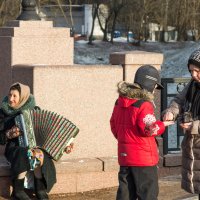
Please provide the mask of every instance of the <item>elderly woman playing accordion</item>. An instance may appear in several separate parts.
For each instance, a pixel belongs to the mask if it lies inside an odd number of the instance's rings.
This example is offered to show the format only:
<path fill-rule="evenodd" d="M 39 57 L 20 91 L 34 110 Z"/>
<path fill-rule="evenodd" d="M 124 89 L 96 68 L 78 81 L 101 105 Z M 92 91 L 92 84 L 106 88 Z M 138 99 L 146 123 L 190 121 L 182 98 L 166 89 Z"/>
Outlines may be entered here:
<path fill-rule="evenodd" d="M 11 165 L 12 180 L 13 190 L 12 195 L 15 199 L 24 200 L 30 200 L 29 196 L 25 193 L 24 188 L 24 180 L 27 173 L 30 169 L 30 163 L 27 155 L 28 153 L 28 149 L 24 147 L 19 146 L 19 142 L 18 138 L 21 133 L 19 129 L 15 124 L 15 117 L 20 114 L 22 110 L 29 109 L 39 109 L 35 104 L 34 96 L 30 92 L 30 88 L 26 85 L 20 83 L 16 83 L 11 85 L 8 96 L 4 97 L 0 111 L 0 144 L 2 145 L 6 144 L 5 152 L 5 156 Z M 36 156 L 39 161 L 40 165 L 34 169 L 34 184 L 35 192 L 37 199 L 42 200 L 49 199 L 47 194 L 51 189 L 56 182 L 56 173 L 54 164 L 50 156 L 44 151 L 38 148 L 33 150 L 35 158 Z M 71 145 L 66 148 L 66 153 L 70 153 L 73 146 Z"/>

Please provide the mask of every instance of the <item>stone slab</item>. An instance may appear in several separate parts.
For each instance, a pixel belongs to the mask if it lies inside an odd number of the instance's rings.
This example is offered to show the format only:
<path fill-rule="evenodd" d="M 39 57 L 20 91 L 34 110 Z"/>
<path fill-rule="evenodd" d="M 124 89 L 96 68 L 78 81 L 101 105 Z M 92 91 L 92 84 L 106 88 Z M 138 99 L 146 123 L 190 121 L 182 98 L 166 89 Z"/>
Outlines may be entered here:
<path fill-rule="evenodd" d="M 142 51 L 130 51 L 126 52 L 115 52 L 110 54 L 110 63 L 114 65 L 125 64 L 125 65 L 130 64 L 128 65 L 132 64 L 137 65 L 150 64 L 154 65 L 155 64 L 161 64 L 163 61 L 163 54 L 159 53 L 150 52 Z"/>
<path fill-rule="evenodd" d="M 31 21 L 15 20 L 11 20 L 13 21 L 8 21 L 5 25 L 5 27 L 22 27 L 33 28 L 35 27 L 42 28 L 46 27 L 47 28 L 53 27 L 53 21 Z"/>
<path fill-rule="evenodd" d="M 10 26 L 14 24 L 21 27 L 16 29 L 22 34 L 24 29 L 28 35 L 32 30 L 33 35 L 25 37 L 23 35 L 15 37 L 5 36 L 0 36 L 0 42 L 1 46 L 0 51 L 0 67 L 1 71 L 0 90 L 0 99 L 2 99 L 8 91 L 9 87 L 12 83 L 12 79 L 11 66 L 19 64 L 46 64 L 59 65 L 57 64 L 66 65 L 72 65 L 74 58 L 74 39 L 70 37 L 67 38 L 67 32 L 65 36 L 64 32 L 67 30 L 69 36 L 69 30 L 65 28 L 52 28 L 52 22 L 32 21 L 12 21 L 7 24 Z M 46 36 L 44 36 L 44 32 L 42 29 L 53 30 L 53 36 L 54 37 L 50 36 L 50 31 L 47 31 Z M 61 35 L 61 31 L 63 36 L 55 37 L 57 29 Z M 37 28 L 39 33 L 41 28 L 41 35 L 40 36 L 33 36 L 38 33 L 35 32 Z"/>
<path fill-rule="evenodd" d="M 111 157 L 117 155 L 117 142 L 110 130 L 110 126 L 109 122 L 116 99 L 118 97 L 116 85 L 122 78 L 122 67 L 109 65 L 107 66 L 84 66 L 80 65 L 64 66 L 50 66 L 46 65 L 42 66 L 32 66 L 27 67 L 18 65 L 13 67 L 13 82 L 19 81 L 26 84 L 31 84 L 32 91 L 37 101 L 37 105 L 46 110 L 54 111 L 70 120 L 79 127 L 80 131 L 75 140 L 74 141 L 74 150 L 68 155 L 63 155 L 62 160 L 69 159 Z M 49 94 L 53 94 L 51 97 L 51 101 L 49 101 Z M 31 75 L 27 75 L 30 71 Z"/>
<path fill-rule="evenodd" d="M 163 167 L 158 169 L 158 173 L 159 177 L 164 177 L 174 175 L 180 175 L 181 173 L 181 167 L 179 166 L 175 166 L 177 167 Z"/>
<path fill-rule="evenodd" d="M 103 163 L 101 160 L 94 158 L 84 158 L 80 159 L 69 159 L 61 160 L 57 162 L 55 162 L 56 172 L 59 174 L 70 173 L 68 174 L 75 173 L 84 173 L 85 171 L 90 172 L 101 172 L 103 169 Z"/>
<path fill-rule="evenodd" d="M 164 166 L 170 167 L 173 166 L 171 167 L 176 166 L 181 166 L 182 162 L 181 164 L 182 155 L 181 153 L 177 153 L 175 154 L 168 154 L 164 156 Z"/>
<path fill-rule="evenodd" d="M 11 181 L 10 174 L 11 176 L 10 170 L 10 166 L 8 162 L 4 156 L 0 156 L 0 197 L 8 198 L 10 196 L 11 192 Z"/>
<path fill-rule="evenodd" d="M 57 182 L 54 186 L 50 193 L 51 194 L 62 194 L 80 192 L 90 191 L 93 190 L 106 188 L 110 187 L 114 187 L 118 185 L 118 173 L 117 171 L 111 172 L 92 172 L 88 173 L 86 170 L 85 173 L 80 173 L 62 174 L 58 174 L 57 177 Z"/>
<path fill-rule="evenodd" d="M 56 168 L 57 176 L 57 182 L 54 186 L 50 193 L 51 194 L 56 194 L 81 192 L 86 191 L 105 188 L 108 187 L 112 187 L 117 185 L 117 171 L 107 172 L 103 172 L 103 162 L 98 159 L 92 158 L 94 159 L 84 158 L 86 159 L 81 159 L 69 160 L 65 162 L 62 161 L 55 164 Z M 8 163 L 4 157 L 0 155 L 0 196 L 9 196 L 11 191 L 10 172 L 10 167 Z"/>
<path fill-rule="evenodd" d="M 71 65 L 73 64 L 74 46 L 74 42 L 73 38 L 61 37 L 12 37 L 12 65 L 21 64 L 38 64 L 43 65 L 41 64 L 52 65 Z"/>
<path fill-rule="evenodd" d="M 81 192 L 93 190 L 106 188 L 109 187 L 114 187 L 118 185 L 118 172 L 116 171 L 112 171 L 114 172 L 101 172 L 81 173 L 77 174 L 77 192 Z"/>
<path fill-rule="evenodd" d="M 109 172 L 109 167 L 107 171 L 100 171 L 99 168 L 93 168 L 92 171 L 90 165 L 94 165 L 95 159 L 82 159 L 86 161 L 84 165 L 70 165 L 68 169 L 61 166 L 61 170 L 57 165 L 62 165 L 58 162 L 56 165 L 57 175 L 57 182 L 54 186 L 50 193 L 51 194 L 62 194 L 71 193 L 82 192 L 111 187 L 114 187 L 118 185 L 118 169 L 115 171 L 113 167 Z M 5 157 L 4 159 L 1 155 L 0 160 L 0 196 L 9 197 L 11 190 L 11 181 L 9 172 L 9 166 L 6 162 Z M 163 167 L 159 168 L 158 173 L 159 173 L 159 177 L 163 177 L 176 174 L 180 174 L 180 166 L 178 167 Z M 112 163 L 112 159 L 106 158 L 101 158 L 106 163 Z M 79 159 L 75 159 L 74 162 L 71 160 L 69 161 L 75 164 Z M 98 164 L 103 162 L 96 159 Z M 74 170 L 73 168 L 77 168 L 79 170 Z M 80 171 L 80 167 L 82 168 Z"/>
<path fill-rule="evenodd" d="M 102 157 L 98 158 L 103 162 L 103 171 L 107 172 L 114 171 L 118 171 L 119 169 L 118 159 L 117 156 L 112 156 L 114 157 Z"/>
<path fill-rule="evenodd" d="M 0 29 L 0 36 L 20 37 L 61 37 L 65 38 L 66 37 L 70 37 L 70 29 L 68 28 L 50 28 L 46 27 L 42 28 L 38 27 L 31 27 L 33 28 L 27 27 L 3 27 L 1 28 Z"/>
<path fill-rule="evenodd" d="M 77 191 L 77 175 L 76 173 L 72 173 L 66 172 L 68 173 L 61 174 L 57 174 L 57 183 L 55 184 L 50 192 L 50 194 L 54 194 L 71 193 L 76 193 Z"/>

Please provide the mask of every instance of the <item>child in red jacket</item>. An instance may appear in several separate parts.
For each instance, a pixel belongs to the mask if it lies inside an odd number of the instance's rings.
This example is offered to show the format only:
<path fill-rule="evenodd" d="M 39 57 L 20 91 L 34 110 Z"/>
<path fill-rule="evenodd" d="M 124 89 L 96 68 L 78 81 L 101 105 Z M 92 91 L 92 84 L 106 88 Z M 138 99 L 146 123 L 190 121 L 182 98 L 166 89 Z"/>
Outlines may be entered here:
<path fill-rule="evenodd" d="M 173 122 L 164 122 L 156 120 L 154 113 L 154 105 L 153 101 L 154 97 L 153 93 L 155 89 L 162 89 L 163 87 L 160 83 L 160 77 L 157 69 L 150 65 L 144 65 L 139 68 L 136 73 L 134 83 L 120 82 L 118 86 L 119 97 L 116 101 L 110 122 L 112 132 L 118 141 L 118 158 L 120 169 L 118 177 L 119 181 L 119 186 L 117 194 L 117 200 L 134 200 L 138 199 L 143 200 L 157 200 L 158 192 L 158 186 L 157 165 L 159 160 L 159 156 L 155 137 L 163 134 L 166 126 L 173 124 Z"/>

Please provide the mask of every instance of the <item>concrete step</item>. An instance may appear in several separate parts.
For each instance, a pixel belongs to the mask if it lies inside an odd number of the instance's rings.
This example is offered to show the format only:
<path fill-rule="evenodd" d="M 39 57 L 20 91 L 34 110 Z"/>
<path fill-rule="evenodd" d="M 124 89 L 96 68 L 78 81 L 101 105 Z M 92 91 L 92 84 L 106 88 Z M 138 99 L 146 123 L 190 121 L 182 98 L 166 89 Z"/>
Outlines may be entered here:
<path fill-rule="evenodd" d="M 51 190 L 50 194 L 62 194 L 84 192 L 94 190 L 107 188 L 114 187 L 118 185 L 118 175 L 119 167 L 117 157 L 102 157 L 100 158 L 93 158 L 71 159 L 66 159 L 55 162 L 56 171 L 57 175 L 57 182 Z M 12 190 L 10 176 L 10 166 L 4 156 L 0 156 L 0 197 L 9 197 Z M 159 167 L 159 177 L 163 177 L 167 176 L 180 174 L 180 167 Z"/>
<path fill-rule="evenodd" d="M 10 165 L 9 163 L 4 156 L 0 156 L 0 196 L 4 197 L 8 197 L 10 195 L 11 191 L 11 187 L 10 172 Z"/>
<path fill-rule="evenodd" d="M 111 158 L 85 158 L 81 159 L 63 160 L 55 163 L 56 170 L 57 174 L 57 182 L 54 186 L 50 193 L 51 194 L 61 194 L 83 192 L 93 190 L 100 189 L 117 186 L 118 182 L 117 178 L 118 176 L 118 165 L 116 156 Z M 0 156 L 0 197 L 9 197 L 12 190 L 10 176 L 10 166 L 4 156 Z"/>

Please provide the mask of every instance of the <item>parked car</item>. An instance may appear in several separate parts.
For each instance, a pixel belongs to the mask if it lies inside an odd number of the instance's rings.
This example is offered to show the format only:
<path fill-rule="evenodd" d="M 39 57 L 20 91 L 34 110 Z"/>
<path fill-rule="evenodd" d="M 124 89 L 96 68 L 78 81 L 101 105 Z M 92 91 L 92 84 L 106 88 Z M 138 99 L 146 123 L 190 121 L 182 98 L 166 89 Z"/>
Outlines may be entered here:
<path fill-rule="evenodd" d="M 129 31 L 128 34 L 128 38 L 133 38 L 134 36 L 133 32 L 131 31 Z"/>
<path fill-rule="evenodd" d="M 114 31 L 114 33 L 113 37 L 116 38 L 121 37 L 121 32 L 119 31 Z"/>

